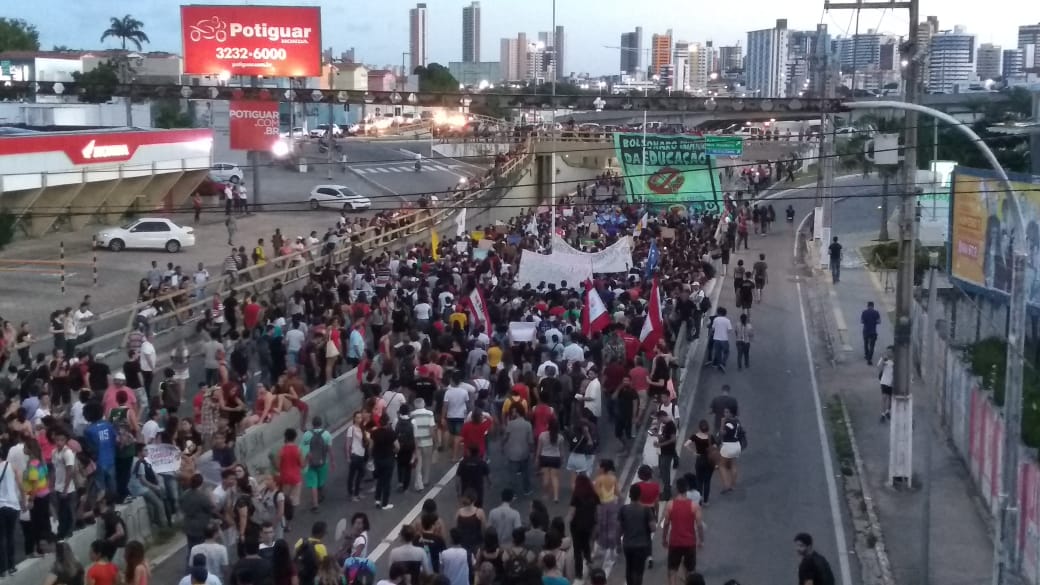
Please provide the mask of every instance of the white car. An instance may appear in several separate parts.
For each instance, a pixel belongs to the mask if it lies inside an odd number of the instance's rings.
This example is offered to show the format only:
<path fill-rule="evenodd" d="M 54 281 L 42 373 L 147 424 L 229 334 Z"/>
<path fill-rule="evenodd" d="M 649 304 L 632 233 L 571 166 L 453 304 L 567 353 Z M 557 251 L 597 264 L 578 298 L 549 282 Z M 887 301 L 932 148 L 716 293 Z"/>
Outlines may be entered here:
<path fill-rule="evenodd" d="M 295 127 L 290 131 L 281 132 L 280 136 L 284 138 L 288 138 L 301 139 L 306 138 L 308 134 L 305 128 L 301 127 Z"/>
<path fill-rule="evenodd" d="M 145 249 L 164 249 L 168 252 L 175 253 L 186 247 L 191 247 L 195 245 L 196 239 L 193 228 L 181 226 L 166 218 L 142 218 L 131 222 L 121 227 L 113 227 L 105 228 L 97 232 L 94 237 L 94 246 L 108 249 L 117 252 L 128 248 Z"/>
<path fill-rule="evenodd" d="M 210 171 L 210 176 L 214 181 L 224 183 L 229 182 L 235 184 L 241 183 L 244 177 L 243 172 L 235 163 L 219 162 L 213 164 Z"/>
<path fill-rule="evenodd" d="M 315 209 L 323 207 L 350 211 L 354 211 L 371 208 L 371 200 L 355 193 L 345 186 L 339 185 L 319 185 L 312 189 L 309 199 L 310 208 Z"/>
<path fill-rule="evenodd" d="M 311 129 L 309 134 L 311 138 L 318 138 L 323 137 L 326 135 L 328 128 L 328 124 L 321 124 L 313 129 Z M 342 136 L 342 129 L 337 123 L 332 125 L 333 136 L 338 137 Z"/>

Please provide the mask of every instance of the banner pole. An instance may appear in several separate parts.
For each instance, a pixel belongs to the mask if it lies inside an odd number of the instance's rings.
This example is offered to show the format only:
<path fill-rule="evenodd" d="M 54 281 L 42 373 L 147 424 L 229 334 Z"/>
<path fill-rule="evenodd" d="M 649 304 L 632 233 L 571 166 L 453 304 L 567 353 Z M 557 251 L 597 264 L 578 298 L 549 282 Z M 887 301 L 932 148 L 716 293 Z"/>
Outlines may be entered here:
<path fill-rule="evenodd" d="M 646 153 L 647 131 L 647 110 L 644 110 L 643 114 L 642 135 L 642 153 L 641 157 L 642 165 L 640 182 L 641 180 L 644 185 L 647 181 L 646 172 Z M 642 202 L 646 203 L 645 194 L 642 198 Z M 641 194 L 645 193 L 644 189 L 640 189 Z"/>

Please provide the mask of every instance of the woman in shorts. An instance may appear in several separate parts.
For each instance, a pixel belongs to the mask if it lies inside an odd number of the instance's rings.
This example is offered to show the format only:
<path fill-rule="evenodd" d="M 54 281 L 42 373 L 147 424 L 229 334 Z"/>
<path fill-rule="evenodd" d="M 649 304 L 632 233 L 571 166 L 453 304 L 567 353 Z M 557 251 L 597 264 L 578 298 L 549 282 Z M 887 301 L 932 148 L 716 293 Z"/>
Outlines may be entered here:
<path fill-rule="evenodd" d="M 723 488 L 721 493 L 725 494 L 732 491 L 737 479 L 737 460 L 742 452 L 741 436 L 743 432 L 739 421 L 727 407 L 723 412 L 723 418 L 719 433 L 721 444 L 719 450 L 720 459 L 719 468 Z"/>
<path fill-rule="evenodd" d="M 559 472 L 561 465 L 565 442 L 559 428 L 559 422 L 555 417 L 549 420 L 547 431 L 542 432 L 538 437 L 536 443 L 536 459 L 541 472 L 543 489 L 551 488 L 554 504 L 559 502 Z"/>
<path fill-rule="evenodd" d="M 595 431 L 591 423 L 583 419 L 578 426 L 567 461 L 567 468 L 572 474 L 572 487 L 578 475 L 592 476 L 594 469 L 595 453 L 596 447 L 594 439 Z"/>

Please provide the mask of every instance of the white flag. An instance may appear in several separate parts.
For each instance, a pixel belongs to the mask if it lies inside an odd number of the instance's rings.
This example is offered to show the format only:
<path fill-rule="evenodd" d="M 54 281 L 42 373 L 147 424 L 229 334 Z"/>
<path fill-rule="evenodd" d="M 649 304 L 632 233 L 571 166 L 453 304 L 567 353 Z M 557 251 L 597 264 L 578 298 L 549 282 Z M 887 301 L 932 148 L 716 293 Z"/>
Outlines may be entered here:
<path fill-rule="evenodd" d="M 633 234 L 635 237 L 639 237 L 642 231 L 647 227 L 648 223 L 648 213 L 644 213 L 638 221 L 634 230 L 633 229 Z"/>
<path fill-rule="evenodd" d="M 466 235 L 466 208 L 463 208 L 457 215 L 455 220 L 457 228 L 456 230 L 456 234 L 458 237 L 462 237 Z"/>

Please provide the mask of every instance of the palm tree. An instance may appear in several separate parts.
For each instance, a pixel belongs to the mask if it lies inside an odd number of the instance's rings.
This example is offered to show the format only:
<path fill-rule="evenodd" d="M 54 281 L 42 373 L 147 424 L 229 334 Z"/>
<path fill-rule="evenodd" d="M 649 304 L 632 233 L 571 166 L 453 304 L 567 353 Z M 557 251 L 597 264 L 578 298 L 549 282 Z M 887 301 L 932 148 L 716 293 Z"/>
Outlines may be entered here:
<path fill-rule="evenodd" d="M 113 17 L 110 18 L 110 27 L 103 32 L 100 39 L 102 43 L 109 37 L 117 38 L 121 40 L 122 49 L 126 50 L 128 41 L 134 45 L 138 51 L 142 49 L 142 43 L 149 43 L 150 39 L 143 31 L 143 22 L 132 17 L 128 14 L 121 18 Z"/>

